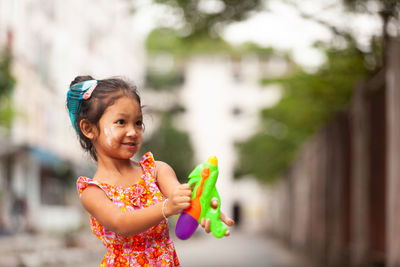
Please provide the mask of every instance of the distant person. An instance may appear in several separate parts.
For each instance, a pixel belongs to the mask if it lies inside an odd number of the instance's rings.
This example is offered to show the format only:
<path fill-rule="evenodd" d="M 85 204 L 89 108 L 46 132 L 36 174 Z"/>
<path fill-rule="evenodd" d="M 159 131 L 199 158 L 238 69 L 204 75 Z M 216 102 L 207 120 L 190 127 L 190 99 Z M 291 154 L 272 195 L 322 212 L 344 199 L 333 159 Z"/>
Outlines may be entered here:
<path fill-rule="evenodd" d="M 172 215 L 178 214 L 190 206 L 191 188 L 186 184 L 180 184 L 172 168 L 166 163 L 159 161 L 155 161 L 152 154 L 148 151 L 138 163 L 130 159 L 140 150 L 142 142 L 143 121 L 141 103 L 136 87 L 121 79 L 115 78 L 96 80 L 90 76 L 78 76 L 71 82 L 67 97 L 67 104 L 71 121 L 74 128 L 79 137 L 80 144 L 91 156 L 97 163 L 97 171 L 92 179 L 82 176 L 77 179 L 77 187 L 83 205 L 90 215 L 92 231 L 101 240 L 108 250 L 99 266 L 180 266 L 172 240 L 170 239 L 167 218 Z M 221 219 L 228 225 L 232 225 L 234 221 L 222 214 Z M 206 232 L 210 232 L 209 221 L 204 221 L 202 225 Z M 228 230 L 225 235 L 230 235 Z"/>
<path fill-rule="evenodd" d="M 15 233 L 23 232 L 26 228 L 27 207 L 26 199 L 22 197 L 16 197 L 14 200 L 12 207 L 13 228 Z"/>

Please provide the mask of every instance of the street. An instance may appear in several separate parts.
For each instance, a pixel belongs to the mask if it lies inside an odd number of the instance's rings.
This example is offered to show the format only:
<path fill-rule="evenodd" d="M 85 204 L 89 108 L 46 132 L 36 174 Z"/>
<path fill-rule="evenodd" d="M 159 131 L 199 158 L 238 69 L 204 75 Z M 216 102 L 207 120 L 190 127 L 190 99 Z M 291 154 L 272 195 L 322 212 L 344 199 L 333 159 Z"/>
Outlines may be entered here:
<path fill-rule="evenodd" d="M 177 254 L 183 267 L 223 266 L 279 267 L 311 267 L 312 265 L 299 255 L 291 252 L 278 242 L 262 235 L 250 234 L 233 229 L 231 236 L 219 239 L 199 231 L 187 241 L 177 240 L 172 230 L 170 235 L 174 238 Z M 28 235 L 21 235 L 0 237 L 0 267 L 41 267 L 45 266 L 84 267 L 93 267 L 98 266 L 105 252 L 104 248 L 99 240 L 89 233 L 82 233 L 73 238 L 67 237 L 55 237 Z"/>
<path fill-rule="evenodd" d="M 213 266 L 217 267 L 229 266 L 233 267 L 237 266 L 243 267 L 247 266 L 256 267 L 308 267 L 313 266 L 306 259 L 289 251 L 276 241 L 265 237 L 262 235 L 248 234 L 238 231 L 233 231 L 231 236 L 220 239 L 214 238 L 211 234 L 207 236 L 202 233 L 197 237 L 185 241 L 177 240 L 175 242 L 176 249 L 181 262 L 182 266 L 187 267 L 194 267 Z"/>

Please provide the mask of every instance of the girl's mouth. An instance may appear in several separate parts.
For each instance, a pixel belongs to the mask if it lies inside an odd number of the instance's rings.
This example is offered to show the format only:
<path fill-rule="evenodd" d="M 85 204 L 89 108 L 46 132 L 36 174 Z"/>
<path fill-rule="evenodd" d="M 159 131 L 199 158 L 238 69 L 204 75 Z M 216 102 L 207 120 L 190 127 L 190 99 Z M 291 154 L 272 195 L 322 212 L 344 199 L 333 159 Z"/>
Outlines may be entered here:
<path fill-rule="evenodd" d="M 131 149 L 134 149 L 136 147 L 136 143 L 134 142 L 124 142 L 126 143 L 122 143 L 122 145 L 126 146 Z"/>

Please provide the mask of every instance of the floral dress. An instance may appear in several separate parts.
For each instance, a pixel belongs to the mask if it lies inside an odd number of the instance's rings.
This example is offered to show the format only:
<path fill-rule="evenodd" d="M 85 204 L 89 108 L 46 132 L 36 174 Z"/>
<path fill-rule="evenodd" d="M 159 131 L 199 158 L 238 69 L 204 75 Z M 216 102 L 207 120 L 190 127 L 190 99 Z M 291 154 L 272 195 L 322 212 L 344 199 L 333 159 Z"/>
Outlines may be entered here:
<path fill-rule="evenodd" d="M 108 250 L 99 266 L 179 266 L 179 263 L 172 240 L 170 239 L 167 219 L 162 221 L 141 234 L 129 236 L 122 236 L 109 230 L 104 227 L 92 216 L 90 216 L 92 231 L 103 243 Z M 145 154 L 140 162 L 143 172 L 141 177 L 138 182 L 127 188 L 122 187 L 99 182 L 83 176 L 79 177 L 77 181 L 77 188 L 79 195 L 90 185 L 96 185 L 104 191 L 110 200 L 122 210 L 127 212 L 151 206 L 163 200 L 163 198 L 154 176 L 154 159 L 152 154 L 149 152 Z"/>

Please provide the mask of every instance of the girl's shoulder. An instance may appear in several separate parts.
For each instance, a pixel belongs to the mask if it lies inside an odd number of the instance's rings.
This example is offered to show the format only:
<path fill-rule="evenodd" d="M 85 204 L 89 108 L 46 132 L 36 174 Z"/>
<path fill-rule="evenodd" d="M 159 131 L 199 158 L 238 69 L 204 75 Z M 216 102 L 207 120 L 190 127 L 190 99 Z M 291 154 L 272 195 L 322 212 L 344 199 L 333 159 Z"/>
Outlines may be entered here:
<path fill-rule="evenodd" d="M 162 161 L 155 161 L 155 168 L 157 171 L 161 170 L 161 171 L 165 169 L 169 169 L 173 168 L 167 163 Z"/>
<path fill-rule="evenodd" d="M 157 173 L 161 172 L 164 170 L 168 170 L 172 169 L 170 165 L 165 162 L 157 160 L 155 160 L 153 155 L 151 152 L 147 152 L 142 158 L 142 159 L 140 162 L 144 170 L 150 171 L 154 176 L 155 177 L 157 177 Z"/>
<path fill-rule="evenodd" d="M 90 186 L 94 186 L 103 191 L 109 199 L 113 199 L 114 194 L 113 193 L 117 192 L 121 192 L 125 190 L 126 188 L 122 186 L 111 184 L 110 184 L 93 179 L 84 176 L 80 176 L 77 180 L 77 190 L 80 197 L 81 197 L 84 191 Z M 126 187 L 129 188 L 131 187 Z"/>
<path fill-rule="evenodd" d="M 158 180 L 160 172 L 161 173 L 168 173 L 173 172 L 173 170 L 171 166 L 164 162 L 163 161 L 155 160 L 152 153 L 151 152 L 147 152 L 142 158 L 140 162 L 145 173 L 150 173 L 152 177 L 156 180 Z"/>
<path fill-rule="evenodd" d="M 80 196 L 86 188 L 90 185 L 95 185 L 101 188 L 102 188 L 102 184 L 97 181 L 88 177 L 84 176 L 79 176 L 76 183 L 77 187 L 77 190 Z"/>

